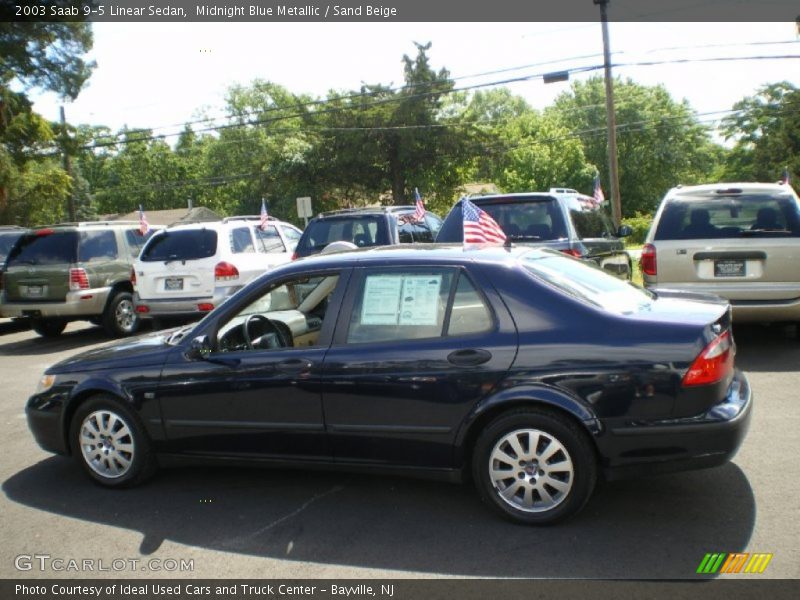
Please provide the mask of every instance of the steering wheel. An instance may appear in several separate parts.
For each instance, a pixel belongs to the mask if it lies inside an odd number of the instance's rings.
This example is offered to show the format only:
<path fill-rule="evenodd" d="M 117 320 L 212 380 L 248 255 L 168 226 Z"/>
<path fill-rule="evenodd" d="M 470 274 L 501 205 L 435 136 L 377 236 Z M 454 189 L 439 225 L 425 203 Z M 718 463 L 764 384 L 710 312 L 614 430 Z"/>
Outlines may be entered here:
<path fill-rule="evenodd" d="M 247 317 L 242 327 L 242 331 L 246 346 L 250 351 L 255 349 L 253 341 L 251 338 L 249 330 L 251 323 L 258 321 L 262 322 L 266 325 L 265 330 L 255 341 L 259 340 L 260 338 L 269 333 L 274 333 L 279 341 L 283 344 L 284 340 L 277 327 L 270 319 L 260 314 L 252 314 Z"/>

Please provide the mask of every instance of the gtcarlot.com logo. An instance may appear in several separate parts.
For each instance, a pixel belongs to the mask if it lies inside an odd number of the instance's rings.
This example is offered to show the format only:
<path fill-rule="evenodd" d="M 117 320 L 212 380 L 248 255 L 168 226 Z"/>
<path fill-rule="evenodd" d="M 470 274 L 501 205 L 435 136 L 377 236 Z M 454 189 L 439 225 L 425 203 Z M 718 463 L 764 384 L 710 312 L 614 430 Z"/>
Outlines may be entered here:
<path fill-rule="evenodd" d="M 766 569 L 773 556 L 773 553 L 707 553 L 698 567 L 696 573 L 701 574 L 758 574 L 763 573 Z"/>
<path fill-rule="evenodd" d="M 48 554 L 22 554 L 15 557 L 14 564 L 17 571 L 64 572 L 113 572 L 136 571 L 163 572 L 194 572 L 194 559 L 154 558 L 144 560 L 137 558 L 114 558 L 110 559 L 92 558 L 54 557 Z"/>

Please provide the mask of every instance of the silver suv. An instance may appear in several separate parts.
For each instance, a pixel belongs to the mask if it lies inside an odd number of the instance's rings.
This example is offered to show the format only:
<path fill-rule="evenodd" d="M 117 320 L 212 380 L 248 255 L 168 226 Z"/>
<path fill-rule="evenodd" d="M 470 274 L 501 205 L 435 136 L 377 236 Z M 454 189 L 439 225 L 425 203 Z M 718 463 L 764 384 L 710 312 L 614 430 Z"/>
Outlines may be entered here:
<path fill-rule="evenodd" d="M 791 186 L 783 184 L 749 183 L 722 183 L 716 184 L 674 188 L 667 193 L 660 206 L 647 236 L 641 260 L 644 283 L 648 287 L 661 287 L 716 294 L 729 300 L 732 304 L 734 319 L 738 321 L 778 322 L 800 322 L 800 201 Z"/>

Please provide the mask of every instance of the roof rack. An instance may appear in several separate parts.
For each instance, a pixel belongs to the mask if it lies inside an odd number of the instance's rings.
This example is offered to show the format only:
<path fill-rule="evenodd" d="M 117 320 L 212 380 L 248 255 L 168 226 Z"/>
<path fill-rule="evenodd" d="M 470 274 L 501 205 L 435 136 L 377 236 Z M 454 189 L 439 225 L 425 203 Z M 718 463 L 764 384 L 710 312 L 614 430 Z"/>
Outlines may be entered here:
<path fill-rule="evenodd" d="M 133 221 L 114 220 L 110 221 L 94 221 L 72 222 L 65 222 L 48 225 L 38 226 L 35 228 L 50 227 L 77 227 L 100 226 L 112 226 L 116 225 L 129 226 L 139 226 L 139 221 Z"/>
<path fill-rule="evenodd" d="M 253 220 L 260 221 L 261 217 L 260 215 L 246 215 L 242 216 L 236 216 L 226 217 L 222 219 L 222 223 L 227 223 L 233 221 L 246 221 Z M 269 221 L 277 221 L 280 220 L 273 216 L 268 216 L 267 219 Z"/>
<path fill-rule="evenodd" d="M 318 213 L 318 217 L 342 215 L 348 214 L 376 212 L 387 213 L 397 212 L 403 210 L 415 210 L 414 206 L 407 205 L 399 206 L 392 205 L 390 206 L 362 207 L 338 209 Z"/>

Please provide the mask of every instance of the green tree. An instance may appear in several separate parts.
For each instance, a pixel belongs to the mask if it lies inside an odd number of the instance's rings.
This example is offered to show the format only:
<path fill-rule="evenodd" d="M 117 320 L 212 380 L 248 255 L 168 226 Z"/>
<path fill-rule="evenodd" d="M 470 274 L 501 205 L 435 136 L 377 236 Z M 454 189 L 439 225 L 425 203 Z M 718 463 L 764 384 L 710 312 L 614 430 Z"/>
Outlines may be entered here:
<path fill-rule="evenodd" d="M 668 189 L 680 183 L 687 184 L 708 181 L 715 171 L 720 152 L 711 140 L 709 128 L 699 122 L 694 112 L 686 101 L 676 102 L 662 85 L 646 86 L 618 77 L 615 81 L 615 95 L 620 192 L 623 216 L 632 216 L 638 211 L 651 213 L 660 199 Z M 582 143 L 587 160 L 598 167 L 606 192 L 609 188 L 606 178 L 608 171 L 605 96 L 604 82 L 600 76 L 583 81 L 575 81 L 571 90 L 560 95 L 550 110 L 556 112 Z"/>

